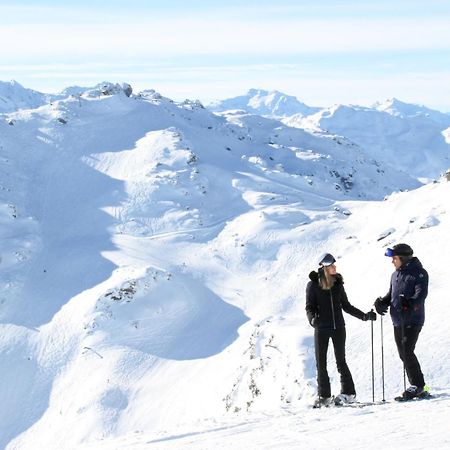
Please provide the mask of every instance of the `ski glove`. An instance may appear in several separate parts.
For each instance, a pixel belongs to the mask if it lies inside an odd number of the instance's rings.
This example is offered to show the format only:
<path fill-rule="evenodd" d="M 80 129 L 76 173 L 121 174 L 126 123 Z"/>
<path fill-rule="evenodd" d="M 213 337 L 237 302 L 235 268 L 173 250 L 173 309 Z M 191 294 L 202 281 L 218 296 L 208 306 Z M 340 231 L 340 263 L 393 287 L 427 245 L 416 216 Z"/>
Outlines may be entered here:
<path fill-rule="evenodd" d="M 310 324 L 311 326 L 315 328 L 319 325 L 318 324 L 319 321 L 317 316 L 315 316 L 311 319 Z"/>
<path fill-rule="evenodd" d="M 365 313 L 362 319 L 364 321 L 375 321 L 376 319 L 376 313 L 372 310 L 366 313 Z"/>
<path fill-rule="evenodd" d="M 377 313 L 381 315 L 383 315 L 388 311 L 389 305 L 388 305 L 383 302 L 381 297 L 378 297 L 375 302 L 374 305 Z"/>

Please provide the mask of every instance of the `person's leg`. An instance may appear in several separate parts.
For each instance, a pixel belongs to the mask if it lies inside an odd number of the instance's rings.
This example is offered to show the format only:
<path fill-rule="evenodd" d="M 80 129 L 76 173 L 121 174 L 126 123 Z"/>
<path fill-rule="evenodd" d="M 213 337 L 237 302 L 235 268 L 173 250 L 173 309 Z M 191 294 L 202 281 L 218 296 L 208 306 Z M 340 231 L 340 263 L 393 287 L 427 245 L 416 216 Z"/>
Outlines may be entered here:
<path fill-rule="evenodd" d="M 404 354 L 403 342 L 403 338 L 402 331 L 401 327 L 394 327 L 394 336 L 399 356 L 403 363 L 404 357 L 403 352 Z"/>
<path fill-rule="evenodd" d="M 422 327 L 418 326 L 405 327 L 405 368 L 411 385 L 415 385 L 419 388 L 423 388 L 425 386 L 424 377 L 418 360 L 414 352 L 417 341 Z"/>
<path fill-rule="evenodd" d="M 356 395 L 354 384 L 351 373 L 347 364 L 345 354 L 346 329 L 345 328 L 339 328 L 333 331 L 332 337 L 337 368 L 340 374 L 341 388 L 341 393 L 351 395 Z"/>
<path fill-rule="evenodd" d="M 315 351 L 317 374 L 318 391 L 318 395 L 321 397 L 327 398 L 331 396 L 330 382 L 327 370 L 327 355 L 328 345 L 330 334 L 328 330 L 323 330 L 315 329 L 314 337 L 315 339 Z"/>
<path fill-rule="evenodd" d="M 422 389 L 425 384 L 424 379 L 419 362 L 414 352 L 417 341 L 422 327 L 420 326 L 415 327 L 411 326 L 404 328 L 403 342 L 402 339 L 402 332 L 401 327 L 394 327 L 394 334 L 397 347 L 400 358 L 404 362 L 405 368 L 410 384 Z"/>

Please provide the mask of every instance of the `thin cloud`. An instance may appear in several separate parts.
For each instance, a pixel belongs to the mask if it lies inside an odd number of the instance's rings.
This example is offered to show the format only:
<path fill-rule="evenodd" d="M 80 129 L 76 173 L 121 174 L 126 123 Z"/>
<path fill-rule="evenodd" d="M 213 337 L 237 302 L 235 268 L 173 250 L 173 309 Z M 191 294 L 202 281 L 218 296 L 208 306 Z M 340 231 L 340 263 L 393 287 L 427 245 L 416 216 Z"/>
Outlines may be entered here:
<path fill-rule="evenodd" d="M 309 2 L 281 0 L 275 3 L 262 0 L 254 3 L 231 0 L 219 8 L 206 1 L 178 2 L 175 9 L 159 2 L 157 8 L 150 7 L 152 2 L 141 2 L 135 7 L 113 1 L 104 9 L 81 0 L 76 4 L 69 2 L 51 9 L 45 1 L 38 7 L 0 6 L 0 41 L 0 71 L 3 79 L 16 79 L 28 87 L 50 92 L 72 85 L 93 85 L 104 80 L 130 82 L 135 89 L 155 88 L 168 97 L 215 98 L 241 94 L 251 87 L 263 87 L 285 91 L 313 104 L 346 103 L 365 98 L 379 100 L 391 95 L 411 99 L 441 108 L 450 85 L 450 35 L 448 2 L 433 0 L 426 4 L 421 1 L 395 2 L 382 0 L 365 2 L 324 0 L 313 5 Z"/>
<path fill-rule="evenodd" d="M 338 21 L 328 20 L 286 22 L 282 21 L 253 22 L 249 21 L 237 21 L 231 24 L 227 21 L 217 20 L 206 24 L 196 20 L 169 20 L 150 24 L 146 23 L 122 24 L 119 29 L 115 24 L 91 25 L 61 24 L 50 27 L 43 24 L 20 26 L 5 26 L 0 29 L 0 41 L 9 43 L 0 47 L 0 57 L 15 61 L 30 58 L 74 58 L 78 60 L 101 57 L 105 59 L 124 55 L 130 57 L 174 56 L 182 54 L 210 55 L 219 53 L 239 55 L 246 54 L 258 55 L 271 54 L 305 54 L 310 53 L 392 51 L 399 50 L 450 49 L 450 29 L 446 19 L 422 20 L 403 20 L 352 20 Z"/>

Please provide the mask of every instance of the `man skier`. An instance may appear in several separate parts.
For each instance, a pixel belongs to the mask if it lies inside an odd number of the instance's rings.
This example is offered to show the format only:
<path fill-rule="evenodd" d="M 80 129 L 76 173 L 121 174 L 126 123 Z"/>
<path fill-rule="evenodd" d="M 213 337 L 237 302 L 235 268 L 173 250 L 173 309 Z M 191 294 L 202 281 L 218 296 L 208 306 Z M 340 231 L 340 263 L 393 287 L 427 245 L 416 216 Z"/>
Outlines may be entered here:
<path fill-rule="evenodd" d="M 424 322 L 425 316 L 424 302 L 428 292 L 428 274 L 417 257 L 413 257 L 413 250 L 409 245 L 402 243 L 386 250 L 385 256 L 392 257 L 392 262 L 396 270 L 391 277 L 389 292 L 384 297 L 380 297 L 373 303 L 378 314 L 384 315 L 390 306 L 390 313 L 394 327 L 394 335 L 399 355 L 403 363 L 411 386 L 406 389 L 401 396 L 395 399 L 401 401 L 410 400 L 416 397 L 426 396 L 424 377 L 418 360 L 414 352 L 417 341 Z"/>

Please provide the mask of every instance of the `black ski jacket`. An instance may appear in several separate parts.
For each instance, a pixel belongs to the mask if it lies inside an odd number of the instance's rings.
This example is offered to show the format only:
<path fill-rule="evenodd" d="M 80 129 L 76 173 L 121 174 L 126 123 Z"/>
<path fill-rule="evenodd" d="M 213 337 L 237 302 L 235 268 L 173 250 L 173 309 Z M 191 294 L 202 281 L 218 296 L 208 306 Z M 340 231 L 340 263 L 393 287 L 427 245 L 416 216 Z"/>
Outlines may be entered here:
<path fill-rule="evenodd" d="M 400 327 L 403 319 L 404 326 L 423 326 L 425 318 L 425 312 L 424 303 L 428 293 L 428 285 L 429 279 L 428 274 L 417 257 L 414 257 L 404 264 L 392 274 L 391 279 L 389 292 L 381 299 L 383 303 L 390 306 L 390 313 L 394 327 Z M 405 296 L 403 301 L 401 295 Z"/>
<path fill-rule="evenodd" d="M 349 303 L 343 284 L 343 277 L 339 274 L 335 274 L 335 282 L 333 286 L 330 290 L 325 290 L 320 287 L 319 282 L 319 277 L 317 272 L 313 271 L 309 275 L 310 280 L 307 285 L 306 290 L 306 311 L 308 319 L 310 323 L 314 317 L 318 318 L 315 327 L 319 329 L 335 329 L 345 327 L 345 322 L 343 316 L 342 310 L 349 314 L 362 320 L 366 314 Z"/>

